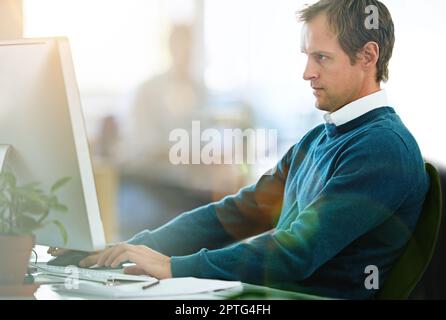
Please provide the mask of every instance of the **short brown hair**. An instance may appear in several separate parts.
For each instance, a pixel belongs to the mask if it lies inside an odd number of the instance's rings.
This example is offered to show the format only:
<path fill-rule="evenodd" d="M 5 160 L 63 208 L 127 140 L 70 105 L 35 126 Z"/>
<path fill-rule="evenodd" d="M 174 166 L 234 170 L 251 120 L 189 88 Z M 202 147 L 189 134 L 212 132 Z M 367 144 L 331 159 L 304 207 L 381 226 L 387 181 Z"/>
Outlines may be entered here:
<path fill-rule="evenodd" d="M 325 12 L 328 22 L 330 28 L 338 38 L 341 47 L 350 58 L 352 65 L 356 62 L 357 53 L 362 49 L 367 42 L 373 41 L 377 43 L 380 49 L 380 54 L 377 63 L 377 69 L 376 82 L 388 81 L 388 66 L 392 53 L 395 40 L 394 31 L 394 25 L 390 13 L 385 5 L 376 0 L 321 0 L 316 3 L 306 7 L 297 13 L 299 21 L 307 23 L 320 14 Z M 378 29 L 366 28 L 365 23 L 367 15 L 365 8 L 373 4 L 378 9 L 379 19 L 379 25 Z"/>

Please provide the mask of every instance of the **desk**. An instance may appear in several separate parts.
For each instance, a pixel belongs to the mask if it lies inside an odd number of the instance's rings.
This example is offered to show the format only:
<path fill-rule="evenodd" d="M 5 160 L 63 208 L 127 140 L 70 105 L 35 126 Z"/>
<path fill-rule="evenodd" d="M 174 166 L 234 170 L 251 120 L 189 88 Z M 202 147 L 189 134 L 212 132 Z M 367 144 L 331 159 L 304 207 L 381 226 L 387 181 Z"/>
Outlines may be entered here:
<path fill-rule="evenodd" d="M 143 297 L 131 298 L 131 300 L 210 300 L 239 299 L 248 299 L 265 300 L 269 299 L 304 300 L 327 300 L 326 298 L 299 293 L 279 290 L 266 287 L 252 285 L 250 284 L 243 284 L 243 291 L 237 290 L 229 290 L 212 293 L 208 293 L 188 295 L 171 296 L 151 297 Z M 37 300 L 91 300 L 109 300 L 109 298 L 98 296 L 89 295 L 76 293 L 76 292 L 59 292 L 56 285 L 44 284 L 38 289 L 34 295 Z"/>
<path fill-rule="evenodd" d="M 95 295 L 91 295 L 76 293 L 75 291 L 71 292 L 64 291 L 62 292 L 57 290 L 57 285 L 43 284 L 45 285 L 41 285 L 34 295 L 37 300 L 112 300 L 109 298 Z M 189 295 L 169 296 L 153 297 L 140 297 L 132 298 L 129 300 L 218 300 L 227 299 L 227 297 L 232 295 L 236 292 L 227 291 L 229 292 L 223 292 L 209 293 Z"/>

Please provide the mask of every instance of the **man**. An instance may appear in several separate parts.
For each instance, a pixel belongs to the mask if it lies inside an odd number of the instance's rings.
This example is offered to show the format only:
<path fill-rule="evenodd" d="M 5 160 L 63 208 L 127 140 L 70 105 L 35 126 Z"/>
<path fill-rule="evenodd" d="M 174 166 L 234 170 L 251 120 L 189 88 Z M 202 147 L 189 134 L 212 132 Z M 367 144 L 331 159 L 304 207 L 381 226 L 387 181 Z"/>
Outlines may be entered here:
<path fill-rule="evenodd" d="M 261 177 L 256 184 L 243 189 L 236 195 L 183 214 L 155 231 L 143 231 L 128 241 L 93 255 L 82 261 L 82 266 L 96 264 L 114 267 L 127 260 L 137 264 L 126 269 L 127 273 L 149 274 L 159 278 L 191 276 L 234 280 L 338 298 L 370 298 L 376 291 L 365 286 L 365 271 L 368 266 L 376 266 L 381 284 L 410 237 L 418 220 L 429 184 L 421 154 L 416 142 L 387 101 L 385 92 L 380 88 L 380 83 L 388 79 L 388 66 L 394 43 L 394 29 L 390 13 L 381 2 L 374 0 L 322 0 L 300 11 L 300 19 L 304 22 L 302 50 L 308 58 L 303 76 L 313 87 L 317 109 L 326 111 L 325 123 L 311 130 L 294 146 L 290 149 L 272 171 Z M 367 16 L 364 8 L 373 4 L 379 12 L 379 29 L 367 28 L 364 22 Z"/>

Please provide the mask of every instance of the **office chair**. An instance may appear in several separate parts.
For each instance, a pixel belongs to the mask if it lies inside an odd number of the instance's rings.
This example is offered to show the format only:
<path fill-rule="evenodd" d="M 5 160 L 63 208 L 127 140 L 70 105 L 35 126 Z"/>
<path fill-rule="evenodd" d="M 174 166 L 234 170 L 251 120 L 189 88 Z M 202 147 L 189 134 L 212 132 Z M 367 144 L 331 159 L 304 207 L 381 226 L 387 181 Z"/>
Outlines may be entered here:
<path fill-rule="evenodd" d="M 430 187 L 425 199 L 421 215 L 413 234 L 400 257 L 390 271 L 382 287 L 375 296 L 376 299 L 408 299 L 425 272 L 433 256 L 439 233 L 442 215 L 442 201 L 441 186 L 439 174 L 435 167 L 427 162 L 425 166 L 430 178 Z"/>
<path fill-rule="evenodd" d="M 441 181 L 443 198 L 442 199 L 443 203 L 442 210 L 443 223 L 441 224 L 440 231 L 435 251 L 429 266 L 424 275 L 422 280 L 415 290 L 416 292 L 411 295 L 412 298 L 415 295 L 415 298 L 420 297 L 431 300 L 446 300 L 446 273 L 443 271 L 446 270 L 446 223 L 444 223 L 446 215 L 446 167 L 441 164 L 436 165 L 434 164 L 439 172 Z"/>

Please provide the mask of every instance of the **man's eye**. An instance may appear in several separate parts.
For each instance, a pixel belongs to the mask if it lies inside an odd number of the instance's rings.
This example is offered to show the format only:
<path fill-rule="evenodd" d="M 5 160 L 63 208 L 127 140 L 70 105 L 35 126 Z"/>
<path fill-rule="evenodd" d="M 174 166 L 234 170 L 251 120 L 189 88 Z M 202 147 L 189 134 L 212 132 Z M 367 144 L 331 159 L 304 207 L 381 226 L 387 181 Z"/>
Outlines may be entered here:
<path fill-rule="evenodd" d="M 328 57 L 322 54 L 320 54 L 317 56 L 318 60 L 323 61 L 327 59 Z"/>

